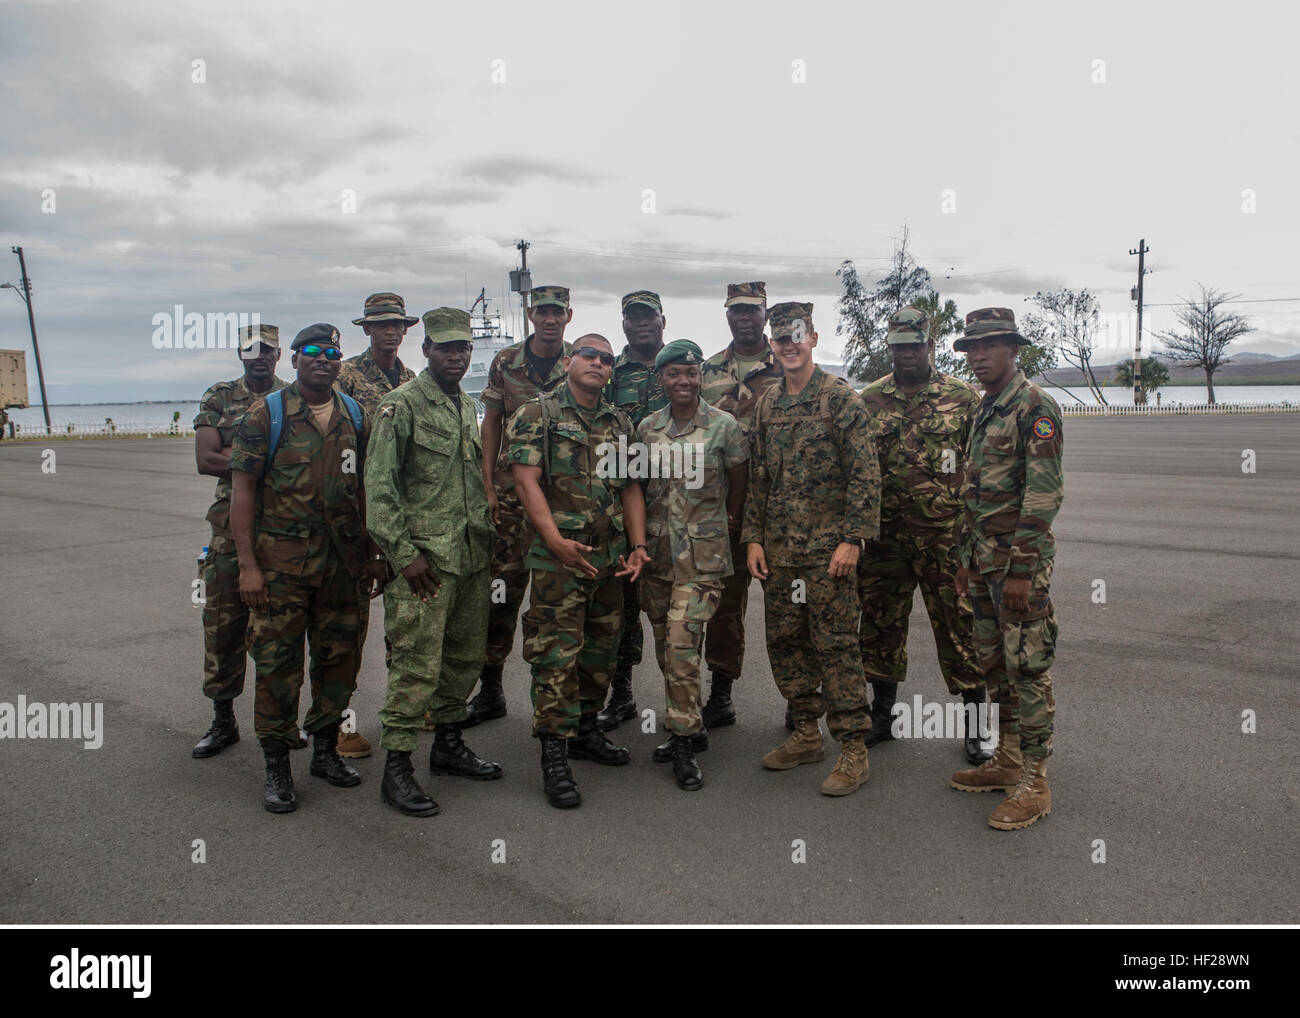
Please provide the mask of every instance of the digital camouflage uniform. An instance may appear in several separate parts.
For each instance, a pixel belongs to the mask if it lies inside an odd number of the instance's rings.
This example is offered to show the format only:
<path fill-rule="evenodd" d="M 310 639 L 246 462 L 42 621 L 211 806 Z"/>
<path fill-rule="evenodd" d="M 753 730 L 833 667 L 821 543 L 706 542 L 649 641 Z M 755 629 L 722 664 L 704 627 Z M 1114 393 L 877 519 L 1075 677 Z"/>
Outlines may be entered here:
<path fill-rule="evenodd" d="M 333 394 L 334 412 L 328 432 L 322 436 L 310 419 L 307 405 L 294 382 L 285 389 L 283 432 L 272 466 L 259 485 L 254 550 L 268 586 L 268 609 L 250 610 L 249 649 L 257 670 L 256 733 L 259 740 L 279 739 L 292 745 L 298 741 L 298 702 L 303 679 L 303 637 L 309 642 L 312 704 L 303 727 L 310 734 L 338 725 L 356 684 L 359 630 L 358 596 L 366 555 L 366 541 L 359 501 L 366 427 L 359 436 L 339 394 Z M 238 428 L 231 456 L 231 468 L 261 477 L 269 443 L 270 421 L 265 401 L 259 400 L 245 415 Z"/>
<path fill-rule="evenodd" d="M 770 348 L 764 346 L 761 362 L 740 378 L 733 345 L 729 344 L 725 349 L 707 359 L 701 368 L 700 397 L 711 405 L 733 415 L 747 436 L 757 401 L 764 391 L 781 381 L 784 372 L 774 361 Z M 745 565 L 746 553 L 740 538 L 740 530 L 738 526 L 731 531 L 731 553 L 737 565 L 735 572 L 725 580 L 720 603 L 706 630 L 705 660 L 711 672 L 737 679 L 742 671 L 745 647 L 744 624 L 751 578 Z M 730 284 L 727 304 L 749 302 L 740 299 L 763 285 L 758 283 Z"/>
<path fill-rule="evenodd" d="M 245 677 L 246 637 L 248 611 L 239 594 L 239 566 L 234 541 L 229 525 L 232 483 L 228 474 L 217 479 L 214 501 L 205 517 L 211 526 L 211 537 L 202 572 L 205 601 L 202 613 L 204 636 L 204 695 L 215 701 L 232 700 L 243 692 Z M 219 431 L 221 449 L 231 447 L 239 423 L 250 406 L 263 396 L 249 390 L 243 376 L 234 380 L 217 383 L 204 392 L 193 427 L 214 427 Z M 270 392 L 286 386 L 278 376 L 273 376 Z"/>
<path fill-rule="evenodd" d="M 973 411 L 980 398 L 973 388 L 958 378 L 933 371 L 927 384 L 912 396 L 899 389 L 891 372 L 862 390 L 879 458 L 881 482 L 881 537 L 868 544 L 859 561 L 858 576 L 861 616 L 859 635 L 864 672 L 868 682 L 900 683 L 906 677 L 908 623 L 918 582 L 935 637 L 941 672 L 951 694 L 978 690 L 984 683 L 973 653 L 972 619 L 968 602 L 956 595 L 955 576 L 959 565 L 958 542 L 964 480 L 963 464 Z"/>
<path fill-rule="evenodd" d="M 513 646 L 519 612 L 529 580 L 529 572 L 524 560 L 532 538 L 529 522 L 515 492 L 509 464 L 507 429 L 513 414 L 523 405 L 541 393 L 553 392 L 564 385 L 567 376 L 563 367 L 563 357 L 572 354 L 572 344 L 562 343 L 562 352 L 545 379 L 537 378 L 529 368 L 525 344 L 533 339 L 530 335 L 524 343 L 515 344 L 497 353 L 490 366 L 487 384 L 480 396 L 483 403 L 501 413 L 501 445 L 495 461 L 494 488 L 498 501 L 500 524 L 496 526 L 491 565 L 492 581 L 503 580 L 503 599 L 495 596 L 490 604 L 485 664 L 498 667 L 508 658 Z"/>
<path fill-rule="evenodd" d="M 632 438 L 632 425 L 627 416 L 602 400 L 593 411 L 579 406 L 566 383 L 554 394 L 527 402 L 511 419 L 508 431 L 510 463 L 544 468 L 540 483 L 561 536 L 595 548 L 584 557 L 599 571 L 594 579 L 562 567 L 536 535 L 525 560 L 531 571 L 530 605 L 524 615 L 524 656 L 531 666 L 534 735 L 573 738 L 577 733 L 582 716 L 595 716 L 603 704 L 614 662 L 622 619 L 622 580 L 614 575 L 619 557 L 627 554 L 621 494 L 626 478 L 600 476 L 600 445 Z M 549 437 L 543 422 L 543 398 L 548 403 Z"/>
<path fill-rule="evenodd" d="M 369 346 L 362 354 L 344 360 L 335 384 L 337 390 L 353 397 L 361 407 L 368 425 L 373 432 L 373 418 L 382 399 L 395 389 L 374 359 Z M 367 637 L 370 612 L 369 592 L 364 589 L 359 594 L 360 630 L 358 646 L 358 670 L 360 667 L 360 657 Z M 396 359 L 395 367 L 399 375 L 399 385 L 405 384 L 415 378 L 415 373 Z M 367 301 L 367 311 L 371 310 L 375 297 L 396 296 L 389 294 L 380 294 Z"/>
<path fill-rule="evenodd" d="M 627 348 L 615 358 L 611 376 L 603 398 L 626 413 L 635 427 L 650 414 L 669 404 L 651 359 L 649 363 L 634 359 Z M 623 589 L 624 604 L 623 609 L 624 626 L 620 636 L 616 670 L 626 673 L 641 662 L 643 654 L 643 631 L 640 619 L 639 581 L 625 581 Z M 658 295 L 650 291 L 636 291 L 622 297 L 622 308 L 625 312 L 629 305 L 639 303 L 663 313 Z"/>
<path fill-rule="evenodd" d="M 998 704 L 1000 735 L 1018 734 L 1022 754 L 1046 759 L 1051 753 L 1054 706 L 1049 668 L 1054 660 L 1058 625 L 1049 590 L 1055 550 L 1051 526 L 1063 500 L 1061 415 L 1056 401 L 1018 371 L 1002 392 L 982 400 L 974 417 L 968 450 L 961 561 L 970 568 L 969 591 L 973 609 L 976 652 L 989 688 L 991 701 Z M 1006 578 L 1028 579 L 1030 583 L 1029 612 L 1011 612 L 1000 604 Z"/>
<path fill-rule="evenodd" d="M 466 700 L 480 674 L 486 638 L 490 587 L 489 566 L 493 535 L 482 478 L 482 446 L 474 403 L 461 391 L 456 398 L 445 393 L 427 369 L 383 399 L 376 414 L 366 464 L 367 527 L 395 572 L 385 591 L 385 631 L 390 651 L 389 674 L 384 706 L 380 713 L 383 749 L 409 752 L 414 750 L 428 710 L 436 724 L 454 724 L 466 719 Z M 421 553 L 441 583 L 436 596 L 426 601 L 414 595 L 401 571 Z"/>
<path fill-rule="evenodd" d="M 664 677 L 666 697 L 666 728 L 679 735 L 694 735 L 702 730 L 700 695 L 700 661 L 705 625 L 718 607 L 724 581 L 734 570 L 727 523 L 728 470 L 748 461 L 747 441 L 733 416 L 710 406 L 702 398 L 692 421 L 679 425 L 668 406 L 648 416 L 637 429 L 637 441 L 647 447 L 651 462 L 658 462 L 661 476 L 644 479 L 648 554 L 652 560 L 642 573 L 639 599 L 651 622 L 657 660 Z M 672 449 L 677 449 L 682 470 L 673 467 Z"/>
<path fill-rule="evenodd" d="M 774 679 L 789 704 L 794 723 L 826 713 L 831 735 L 842 742 L 862 738 L 868 726 L 867 699 L 857 635 L 858 605 L 855 576 L 831 577 L 827 569 L 841 539 L 873 540 L 879 531 L 880 469 L 864 404 L 846 382 L 814 367 L 810 380 L 799 394 L 787 394 L 784 378 L 760 398 L 750 433 L 750 474 L 742 542 L 762 544 L 770 574 L 764 585 L 767 648 Z"/>

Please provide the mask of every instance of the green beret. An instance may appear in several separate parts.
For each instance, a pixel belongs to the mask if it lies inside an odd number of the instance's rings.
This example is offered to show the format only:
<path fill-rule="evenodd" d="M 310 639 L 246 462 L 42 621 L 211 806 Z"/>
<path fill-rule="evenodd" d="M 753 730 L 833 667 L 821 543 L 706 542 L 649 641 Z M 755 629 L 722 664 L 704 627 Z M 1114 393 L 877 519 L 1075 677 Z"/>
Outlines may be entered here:
<path fill-rule="evenodd" d="M 680 363 L 698 365 L 704 361 L 701 348 L 692 341 L 685 339 L 679 339 L 665 345 L 655 358 L 654 366 L 657 371 L 671 364 Z"/>

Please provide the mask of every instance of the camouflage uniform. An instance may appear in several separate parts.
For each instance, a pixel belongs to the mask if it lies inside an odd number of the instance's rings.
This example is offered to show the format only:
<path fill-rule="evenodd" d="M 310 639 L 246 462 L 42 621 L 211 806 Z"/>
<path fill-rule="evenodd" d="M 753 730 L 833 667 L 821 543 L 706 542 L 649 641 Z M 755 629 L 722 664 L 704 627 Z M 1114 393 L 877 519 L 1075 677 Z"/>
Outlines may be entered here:
<path fill-rule="evenodd" d="M 740 377 L 733 344 L 708 359 L 701 367 L 700 399 L 734 416 L 747 436 L 758 399 L 767 389 L 781 381 L 784 373 L 765 344 L 760 362 Z M 741 675 L 745 648 L 744 623 L 751 577 L 745 565 L 746 553 L 738 526 L 731 531 L 731 553 L 738 567 L 724 582 L 723 593 L 717 610 L 707 626 L 705 656 L 710 672 L 736 679 Z M 727 305 L 734 303 L 753 303 L 755 299 L 765 301 L 765 291 L 762 283 L 729 284 Z"/>
<path fill-rule="evenodd" d="M 653 462 L 671 463 L 670 449 L 702 450 L 704 457 L 693 462 L 696 478 L 682 477 L 681 472 L 645 479 L 647 546 L 651 561 L 641 577 L 640 604 L 650 618 L 658 663 L 664 676 L 666 696 L 666 728 L 679 735 L 693 735 L 701 731 L 699 664 L 705 625 L 718 607 L 724 579 L 735 571 L 726 522 L 727 471 L 747 461 L 748 447 L 736 419 L 701 400 L 694 418 L 684 425 L 675 421 L 668 406 L 647 417 L 637 429 L 637 441 L 648 447 Z"/>
<path fill-rule="evenodd" d="M 535 736 L 575 737 L 582 717 L 596 715 L 603 703 L 613 667 L 622 619 L 622 581 L 613 574 L 619 557 L 627 554 L 621 494 L 626 478 L 599 476 L 600 444 L 630 440 L 633 427 L 626 415 L 603 401 L 593 411 L 579 406 L 566 383 L 556 393 L 527 402 L 511 419 L 508 430 L 509 462 L 543 468 L 541 484 L 560 535 L 595 548 L 584 556 L 599 571 L 593 579 L 561 566 L 537 535 L 524 561 L 532 571 L 530 602 L 523 620 L 525 658 L 531 665 Z M 543 422 L 543 399 L 548 403 L 549 437 Z"/>
<path fill-rule="evenodd" d="M 759 401 L 750 433 L 751 468 L 741 541 L 763 545 L 770 575 L 764 584 L 767 647 L 773 675 L 797 722 L 826 713 L 831 734 L 842 742 L 862 738 L 868 726 L 867 698 L 857 638 L 858 605 L 855 576 L 831 577 L 827 571 L 832 555 L 842 539 L 873 540 L 879 532 L 879 469 L 865 406 L 848 384 L 815 366 L 809 381 L 799 394 L 787 394 L 785 380 L 770 388 Z"/>
<path fill-rule="evenodd" d="M 881 535 L 868 545 L 859 561 L 858 576 L 861 617 L 859 634 L 864 673 L 869 682 L 901 683 L 906 676 L 908 622 L 918 581 L 935 637 L 941 673 L 952 694 L 978 690 L 984 683 L 973 653 L 972 621 L 968 602 L 956 595 L 955 576 L 958 566 L 958 532 L 964 476 L 962 468 L 974 408 L 980 398 L 973 388 L 958 378 L 933 371 L 926 386 L 911 396 L 899 389 L 891 372 L 862 390 L 879 456 L 881 483 Z"/>
<path fill-rule="evenodd" d="M 616 358 L 603 398 L 627 414 L 635 427 L 650 414 L 667 406 L 668 400 L 653 364 L 634 359 L 626 347 Z M 623 581 L 623 630 L 620 636 L 616 671 L 626 674 L 643 659 L 643 631 L 640 618 L 640 600 L 637 582 Z M 637 291 L 623 296 L 622 307 L 625 312 L 629 304 L 640 303 L 662 312 L 659 296 L 651 291 Z"/>
<path fill-rule="evenodd" d="M 537 378 L 529 368 L 525 345 L 534 338 L 530 335 L 524 343 L 515 344 L 497 353 L 490 366 L 487 384 L 481 395 L 484 405 L 500 412 L 502 417 L 501 438 L 494 474 L 494 489 L 498 500 L 500 524 L 496 527 L 491 566 L 492 581 L 503 580 L 504 600 L 492 600 L 489 611 L 485 664 L 498 667 L 508 658 L 512 649 L 519 612 L 529 580 L 529 572 L 524 561 L 532 536 L 527 516 L 515 492 L 509 465 L 507 427 L 515 411 L 541 393 L 550 393 L 563 386 L 566 378 L 562 360 L 572 352 L 571 344 L 563 343 L 562 352 L 545 379 Z"/>
<path fill-rule="evenodd" d="M 428 709 L 438 725 L 466 720 L 466 700 L 480 673 L 486 639 L 490 584 L 489 564 L 493 535 L 482 479 L 482 445 L 473 403 L 462 391 L 454 398 L 442 390 L 428 369 L 381 400 L 367 454 L 366 474 L 367 526 L 396 573 L 384 591 L 385 631 L 391 651 L 385 704 L 380 713 L 384 749 L 413 752 Z M 441 584 L 437 596 L 425 602 L 413 594 L 401 571 L 422 553 Z"/>
<path fill-rule="evenodd" d="M 292 745 L 298 741 L 298 703 L 302 680 L 304 632 L 310 646 L 311 707 L 303 727 L 312 734 L 338 725 L 356 684 L 359 627 L 358 596 L 367 550 L 359 502 L 359 477 L 368 429 L 358 434 L 340 396 L 333 396 L 334 413 L 328 433 L 323 436 L 311 421 L 308 407 L 295 382 L 285 389 L 283 431 L 275 458 L 258 491 L 254 551 L 268 586 L 268 609 L 250 611 L 248 642 L 257 670 L 256 733 L 259 740 L 278 739 Z M 270 420 L 265 401 L 260 399 L 243 417 L 234 440 L 230 468 L 260 477 L 268 451 Z"/>
<path fill-rule="evenodd" d="M 1057 619 L 1049 594 L 1055 547 L 1051 526 L 1063 499 L 1061 414 L 1055 400 L 1018 371 L 1002 392 L 982 400 L 972 423 L 968 452 L 961 560 L 970 570 L 969 591 L 974 614 L 975 648 L 989 688 L 991 700 L 999 705 L 999 728 L 1002 735 L 1017 734 L 1024 757 L 1050 757 L 1054 707 L 1049 669 L 1055 658 Z M 1029 612 L 1012 612 L 1001 605 L 1004 582 L 1009 578 L 1030 580 Z"/>
<path fill-rule="evenodd" d="M 211 537 L 202 573 L 205 601 L 202 614 L 205 648 L 203 693 L 213 701 L 232 700 L 243 692 L 245 676 L 246 637 L 248 611 L 239 594 L 239 567 L 233 536 L 229 528 L 232 483 L 228 473 L 217 480 L 214 501 L 205 517 L 211 526 Z M 218 429 L 221 449 L 230 447 L 240 421 L 251 405 L 262 397 L 248 389 L 244 377 L 217 383 L 205 391 L 193 423 L 194 428 L 208 426 Z M 283 388 L 286 383 L 274 375 L 270 392 Z"/>

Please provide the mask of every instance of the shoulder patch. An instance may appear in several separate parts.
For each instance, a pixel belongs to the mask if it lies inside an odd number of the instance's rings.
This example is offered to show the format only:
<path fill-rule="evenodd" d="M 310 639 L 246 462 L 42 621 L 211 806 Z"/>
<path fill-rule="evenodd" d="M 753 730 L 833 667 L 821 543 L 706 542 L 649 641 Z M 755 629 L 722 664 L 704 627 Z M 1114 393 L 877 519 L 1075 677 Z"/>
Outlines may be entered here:
<path fill-rule="evenodd" d="M 1053 421 L 1045 416 L 1037 418 L 1033 423 L 1032 429 L 1035 436 L 1042 439 L 1051 439 L 1056 434 L 1056 427 Z"/>
<path fill-rule="evenodd" d="M 388 418 L 393 418 L 395 411 L 395 407 L 391 404 L 386 404 L 380 408 L 380 416 Z"/>

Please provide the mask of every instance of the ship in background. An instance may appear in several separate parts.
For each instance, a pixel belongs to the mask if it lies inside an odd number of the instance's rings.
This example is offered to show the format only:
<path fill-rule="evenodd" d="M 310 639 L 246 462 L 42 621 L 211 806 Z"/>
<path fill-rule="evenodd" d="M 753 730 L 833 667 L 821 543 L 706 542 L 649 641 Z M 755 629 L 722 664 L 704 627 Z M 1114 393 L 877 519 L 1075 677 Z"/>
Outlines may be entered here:
<path fill-rule="evenodd" d="M 469 369 L 461 381 L 461 388 L 472 397 L 482 410 L 481 394 L 486 386 L 491 362 L 499 351 L 512 345 L 515 341 L 504 329 L 500 313 L 492 310 L 484 287 L 470 309 L 473 349 Z"/>

